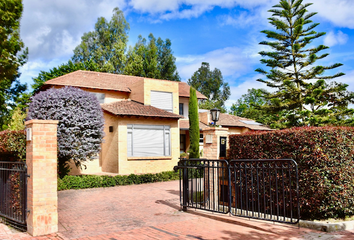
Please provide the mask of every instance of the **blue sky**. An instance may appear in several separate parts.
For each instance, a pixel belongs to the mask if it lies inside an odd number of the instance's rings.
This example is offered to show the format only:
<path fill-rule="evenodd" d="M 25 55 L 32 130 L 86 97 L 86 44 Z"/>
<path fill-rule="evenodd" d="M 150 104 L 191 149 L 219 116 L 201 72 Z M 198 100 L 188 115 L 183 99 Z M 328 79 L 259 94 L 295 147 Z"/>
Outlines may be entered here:
<path fill-rule="evenodd" d="M 265 40 L 265 35 L 259 32 L 266 29 L 273 30 L 267 19 L 270 15 L 267 11 L 279 0 L 100 0 L 23 0 L 24 10 L 21 22 L 21 36 L 25 44 L 29 49 L 29 62 L 21 68 L 21 82 L 32 84 L 32 78 L 37 76 L 41 70 L 46 71 L 68 61 L 73 54 L 73 49 L 80 43 L 83 33 L 93 30 L 97 18 L 102 16 L 109 20 L 112 15 L 113 8 L 118 7 L 124 12 L 126 18 L 130 25 L 129 40 L 129 45 L 134 45 L 140 33 L 146 39 L 150 32 L 156 37 L 167 38 L 171 40 L 178 70 L 183 82 L 187 81 L 200 66 L 203 61 L 209 62 L 212 69 L 217 68 L 221 70 L 225 81 L 231 86 L 231 97 L 227 103 L 228 107 L 250 88 L 261 88 L 266 86 L 256 81 L 260 76 L 254 70 L 261 66 L 258 52 L 264 49 L 258 42 Z M 318 64 L 327 65 L 339 62 L 345 65 L 337 70 L 347 74 L 335 80 L 349 84 L 349 90 L 354 91 L 354 16 L 352 12 L 354 5 L 354 0 L 304 0 L 304 3 L 310 2 L 315 3 L 308 9 L 319 13 L 311 19 L 322 24 L 314 30 L 327 32 L 326 36 L 317 40 L 314 45 L 324 44 L 330 46 L 328 57 L 318 62 Z"/>

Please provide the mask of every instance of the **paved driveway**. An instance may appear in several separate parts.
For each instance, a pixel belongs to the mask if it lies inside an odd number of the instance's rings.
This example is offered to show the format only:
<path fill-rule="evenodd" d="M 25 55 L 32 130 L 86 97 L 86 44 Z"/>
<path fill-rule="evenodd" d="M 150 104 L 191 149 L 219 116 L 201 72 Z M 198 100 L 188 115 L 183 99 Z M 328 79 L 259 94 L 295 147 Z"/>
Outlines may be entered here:
<path fill-rule="evenodd" d="M 58 193 L 59 199 L 59 233 L 39 238 L 32 238 L 25 233 L 15 233 L 0 223 L 0 239 L 97 239 L 101 240 L 136 239 L 240 239 L 253 240 L 268 239 L 272 240 L 285 239 L 354 239 L 354 232 L 350 231 L 334 234 L 328 234 L 297 227 L 266 222 L 246 219 L 219 214 L 214 214 L 201 211 L 190 210 L 186 213 L 179 211 L 179 202 L 178 181 L 169 182 L 95 189 L 62 191 Z"/>

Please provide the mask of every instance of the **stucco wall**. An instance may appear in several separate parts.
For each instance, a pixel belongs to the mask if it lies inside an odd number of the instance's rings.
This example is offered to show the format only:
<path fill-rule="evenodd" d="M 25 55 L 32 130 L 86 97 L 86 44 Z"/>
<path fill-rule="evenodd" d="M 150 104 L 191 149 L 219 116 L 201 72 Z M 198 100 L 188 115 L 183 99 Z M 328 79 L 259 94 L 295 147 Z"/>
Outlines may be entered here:
<path fill-rule="evenodd" d="M 178 114 L 179 114 L 179 86 L 178 82 L 164 80 L 144 79 L 144 104 L 147 105 L 151 105 L 151 91 L 153 91 L 172 92 L 173 96 L 173 113 Z"/>
<path fill-rule="evenodd" d="M 144 104 L 144 93 L 143 95 L 144 87 L 144 81 L 142 80 L 143 81 L 138 81 L 134 84 L 130 86 L 131 92 L 129 98 L 133 100 Z"/>
<path fill-rule="evenodd" d="M 105 172 L 118 173 L 119 164 L 118 159 L 118 119 L 117 117 L 111 114 L 104 112 L 105 123 L 104 128 L 105 136 L 103 140 L 101 153 L 100 156 L 100 164 L 102 167 L 102 171 Z M 112 126 L 113 128 L 113 132 L 109 132 L 109 127 Z"/>
<path fill-rule="evenodd" d="M 151 105 L 151 91 L 153 91 L 172 92 L 173 96 L 173 113 L 178 114 L 179 114 L 179 86 L 178 82 L 171 81 L 165 80 L 158 80 L 145 78 L 143 81 L 139 81 L 130 87 L 131 89 L 130 99 L 144 104 L 145 105 Z"/>
<path fill-rule="evenodd" d="M 200 112 L 199 115 L 199 120 L 203 123 L 207 125 L 209 125 L 209 124 L 211 121 L 210 116 L 210 112 L 208 111 L 206 112 Z"/>
<path fill-rule="evenodd" d="M 249 131 L 249 129 L 244 127 L 226 127 L 229 129 L 228 133 L 230 134 L 228 135 L 235 134 L 242 134 Z"/>

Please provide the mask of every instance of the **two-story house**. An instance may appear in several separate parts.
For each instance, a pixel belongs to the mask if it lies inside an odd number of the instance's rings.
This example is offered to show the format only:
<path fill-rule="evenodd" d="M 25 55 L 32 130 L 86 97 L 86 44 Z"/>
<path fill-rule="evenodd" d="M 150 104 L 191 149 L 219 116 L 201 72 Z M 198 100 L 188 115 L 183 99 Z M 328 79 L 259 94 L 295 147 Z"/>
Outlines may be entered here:
<path fill-rule="evenodd" d="M 101 152 L 94 161 L 86 161 L 87 168 L 82 170 L 77 169 L 73 164 L 72 175 L 81 173 L 94 174 L 105 172 L 122 174 L 139 173 L 153 173 L 172 170 L 177 163 L 181 153 L 189 150 L 189 132 L 188 109 L 190 87 L 186 83 L 115 74 L 85 71 L 80 70 L 45 82 L 41 90 L 53 87 L 58 88 L 69 86 L 77 87 L 95 94 L 100 101 L 105 121 L 104 131 L 105 135 Z M 218 124 L 229 129 L 230 134 L 238 134 L 255 130 L 270 130 L 270 129 L 251 120 L 227 114 L 221 114 Z M 210 111 L 200 110 L 199 114 L 201 137 L 201 147 L 203 143 L 203 129 L 207 128 L 210 122 Z M 207 98 L 197 91 L 197 99 L 202 100 Z"/>
<path fill-rule="evenodd" d="M 177 163 L 180 155 L 180 137 L 179 120 L 188 114 L 189 87 L 186 83 L 145 78 L 141 77 L 86 71 L 77 71 L 48 81 L 43 85 L 42 90 L 52 87 L 58 88 L 66 86 L 73 86 L 95 94 L 101 103 L 105 121 L 104 131 L 105 135 L 102 145 L 102 150 L 97 159 L 86 163 L 87 168 L 82 170 L 82 173 L 95 173 L 106 172 L 123 174 L 138 173 L 152 173 L 172 170 Z M 198 99 L 207 99 L 202 94 L 197 93 Z M 80 172 L 73 165 L 73 174 Z"/>

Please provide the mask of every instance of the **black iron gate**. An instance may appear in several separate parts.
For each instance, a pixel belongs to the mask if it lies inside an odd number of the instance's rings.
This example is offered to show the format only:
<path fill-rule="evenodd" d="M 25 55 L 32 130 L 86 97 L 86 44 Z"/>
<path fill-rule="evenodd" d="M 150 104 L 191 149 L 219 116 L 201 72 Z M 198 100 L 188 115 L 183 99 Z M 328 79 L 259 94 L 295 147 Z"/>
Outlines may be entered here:
<path fill-rule="evenodd" d="M 292 159 L 240 160 L 232 160 L 230 161 L 224 160 L 190 159 L 188 160 L 181 160 L 174 169 L 180 171 L 180 198 L 181 206 L 185 212 L 188 207 L 193 208 L 222 213 L 229 213 L 236 216 L 295 224 L 299 222 L 300 214 L 298 180 L 298 171 L 296 162 Z"/>
<path fill-rule="evenodd" d="M 26 164 L 22 162 L 4 162 L 0 161 L 0 216 L 7 222 L 19 228 L 24 229 L 26 228 L 27 198 L 27 171 Z"/>

